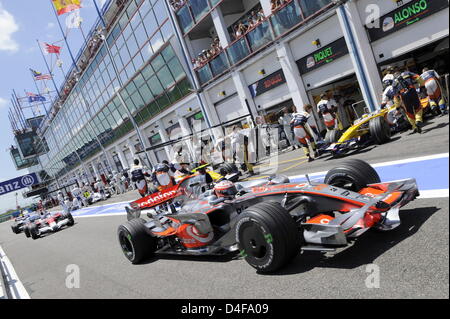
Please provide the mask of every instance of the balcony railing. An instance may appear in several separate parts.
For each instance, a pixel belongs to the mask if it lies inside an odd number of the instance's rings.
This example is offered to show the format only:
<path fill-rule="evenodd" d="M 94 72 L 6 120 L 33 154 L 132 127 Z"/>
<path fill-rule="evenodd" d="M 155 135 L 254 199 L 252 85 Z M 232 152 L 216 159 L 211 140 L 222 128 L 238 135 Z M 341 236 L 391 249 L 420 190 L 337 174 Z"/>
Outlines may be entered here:
<path fill-rule="evenodd" d="M 183 5 L 183 6 L 176 10 L 176 14 L 180 27 L 184 34 L 186 34 L 197 24 L 212 11 L 215 7 L 219 5 L 223 0 L 186 0 Z"/>
<path fill-rule="evenodd" d="M 206 85 L 225 73 L 232 67 L 243 62 L 261 50 L 270 45 L 276 40 L 304 24 L 308 21 L 334 6 L 332 0 L 323 0 L 314 2 L 313 7 L 305 2 L 306 0 L 293 0 L 273 13 L 256 26 L 246 32 L 247 33 L 234 41 L 227 47 L 223 51 L 220 55 L 212 59 L 200 67 L 195 69 L 202 87 Z"/>

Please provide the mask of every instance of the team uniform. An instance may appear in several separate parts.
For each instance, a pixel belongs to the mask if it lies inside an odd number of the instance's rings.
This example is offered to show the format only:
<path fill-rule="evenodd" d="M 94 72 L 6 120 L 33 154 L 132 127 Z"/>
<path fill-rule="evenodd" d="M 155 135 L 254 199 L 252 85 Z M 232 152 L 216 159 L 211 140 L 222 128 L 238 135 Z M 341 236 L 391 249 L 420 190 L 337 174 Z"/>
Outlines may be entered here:
<path fill-rule="evenodd" d="M 394 105 L 398 107 L 403 106 L 408 119 L 412 126 L 413 130 L 421 132 L 420 126 L 423 121 L 423 111 L 421 103 L 416 88 L 416 84 L 423 86 L 424 83 L 422 79 L 419 75 L 407 71 L 396 77 L 393 83 L 393 89 L 395 94 L 394 101 Z"/>
<path fill-rule="evenodd" d="M 295 137 L 301 145 L 304 151 L 306 156 L 310 158 L 310 150 L 308 144 L 310 144 L 314 152 L 316 152 L 316 145 L 313 137 L 314 133 L 309 124 L 310 119 L 310 115 L 306 112 L 297 113 L 293 114 L 293 118 L 290 124 L 293 128 Z"/>
<path fill-rule="evenodd" d="M 444 98 L 442 94 L 442 89 L 439 81 L 440 77 L 435 70 L 428 70 L 420 76 L 424 83 L 426 90 L 428 96 L 430 100 L 430 104 L 432 108 L 439 107 L 441 112 L 445 113 L 447 109 L 446 104 Z"/>
<path fill-rule="evenodd" d="M 329 100 L 322 100 L 318 103 L 317 108 L 318 113 L 322 114 L 324 121 L 325 127 L 326 125 L 327 130 L 333 130 L 338 128 L 338 123 L 335 112 L 333 108 L 333 107 L 337 106 L 335 101 L 333 99 Z"/>
<path fill-rule="evenodd" d="M 131 177 L 131 181 L 136 184 L 136 185 L 141 196 L 144 197 L 148 195 L 148 186 L 147 184 L 146 177 L 150 177 L 152 176 L 148 173 L 146 168 L 141 165 L 133 165 L 130 170 Z"/>

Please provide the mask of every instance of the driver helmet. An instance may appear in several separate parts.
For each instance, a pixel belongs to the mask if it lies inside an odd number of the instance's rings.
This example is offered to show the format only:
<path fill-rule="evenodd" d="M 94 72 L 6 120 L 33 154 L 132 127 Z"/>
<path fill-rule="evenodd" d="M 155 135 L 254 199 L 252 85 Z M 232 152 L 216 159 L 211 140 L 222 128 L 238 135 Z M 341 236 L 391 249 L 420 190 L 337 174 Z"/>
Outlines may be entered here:
<path fill-rule="evenodd" d="M 234 183 L 230 181 L 226 180 L 219 183 L 214 187 L 214 191 L 215 195 L 219 198 L 233 198 L 238 192 L 236 187 Z"/>

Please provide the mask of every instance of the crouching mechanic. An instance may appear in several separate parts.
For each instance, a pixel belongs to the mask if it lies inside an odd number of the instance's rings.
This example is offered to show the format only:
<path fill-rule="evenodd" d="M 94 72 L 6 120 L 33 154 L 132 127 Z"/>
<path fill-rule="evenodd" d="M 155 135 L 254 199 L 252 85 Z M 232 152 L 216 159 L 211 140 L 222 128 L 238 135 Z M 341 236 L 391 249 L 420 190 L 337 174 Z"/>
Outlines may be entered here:
<path fill-rule="evenodd" d="M 427 94 L 430 100 L 430 104 L 432 109 L 439 107 L 440 111 L 441 111 L 442 115 L 448 114 L 446 105 L 445 100 L 442 94 L 442 89 L 439 81 L 440 77 L 435 70 L 429 70 L 428 68 L 424 68 L 422 73 L 421 78 L 424 82 L 424 85 L 426 89 Z"/>
<path fill-rule="evenodd" d="M 159 191 L 163 191 L 176 185 L 176 183 L 174 177 L 170 175 L 169 170 L 170 172 L 170 168 L 167 164 L 160 163 L 155 166 L 155 169 L 152 175 L 152 181 Z"/>
<path fill-rule="evenodd" d="M 141 165 L 139 159 L 135 159 L 134 161 L 134 165 L 131 167 L 130 172 L 131 176 L 131 180 L 137 187 L 138 191 L 142 198 L 147 196 L 149 191 L 147 183 L 146 177 L 151 177 L 151 176 L 148 172 L 147 168 Z"/>
<path fill-rule="evenodd" d="M 422 78 L 418 75 L 408 71 L 401 73 L 397 72 L 394 74 L 393 91 L 395 95 L 394 100 L 394 105 L 398 107 L 403 106 L 409 122 L 412 126 L 414 133 L 422 134 L 423 118 L 423 109 L 416 88 L 416 83 L 420 86 L 424 85 Z"/>
<path fill-rule="evenodd" d="M 293 128 L 295 136 L 301 145 L 307 157 L 309 162 L 313 161 L 315 157 L 318 157 L 318 154 L 316 144 L 314 140 L 314 133 L 309 124 L 308 123 L 310 116 L 307 112 L 303 112 L 293 114 L 293 118 L 291 122 L 291 127 Z M 314 158 L 311 157 L 309 146 L 310 143 L 312 149 L 314 152 Z"/>

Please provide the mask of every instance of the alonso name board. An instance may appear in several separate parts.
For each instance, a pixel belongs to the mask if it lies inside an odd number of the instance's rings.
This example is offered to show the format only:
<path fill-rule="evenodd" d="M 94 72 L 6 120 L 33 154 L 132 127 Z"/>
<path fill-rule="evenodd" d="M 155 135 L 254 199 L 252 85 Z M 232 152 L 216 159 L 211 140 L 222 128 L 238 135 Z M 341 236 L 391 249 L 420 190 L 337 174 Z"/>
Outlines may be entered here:
<path fill-rule="evenodd" d="M 422 20 L 427 17 L 449 6 L 448 0 L 414 0 L 394 10 L 371 23 L 366 26 L 371 42 L 378 40 L 403 28 L 407 27 Z"/>
<path fill-rule="evenodd" d="M 349 53 L 346 43 L 345 38 L 342 37 L 326 46 L 297 61 L 297 64 L 301 74 L 305 74 L 324 65 L 328 64 L 345 55 Z"/>
<path fill-rule="evenodd" d="M 28 187 L 36 184 L 39 182 L 37 176 L 34 172 L 30 174 L 19 177 L 6 181 L 0 183 L 0 195 L 2 195 Z"/>

